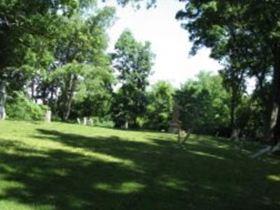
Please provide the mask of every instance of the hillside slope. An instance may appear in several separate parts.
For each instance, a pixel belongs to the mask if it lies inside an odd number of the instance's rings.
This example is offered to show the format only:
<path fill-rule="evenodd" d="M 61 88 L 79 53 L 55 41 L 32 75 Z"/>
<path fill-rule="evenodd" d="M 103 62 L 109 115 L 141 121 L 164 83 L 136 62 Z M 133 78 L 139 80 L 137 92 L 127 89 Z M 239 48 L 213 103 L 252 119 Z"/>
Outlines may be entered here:
<path fill-rule="evenodd" d="M 74 209 L 127 210 L 158 210 L 213 209 L 236 209 L 243 210 L 280 209 L 280 159 L 272 158 L 261 161 L 248 158 L 252 147 L 247 145 L 241 150 L 228 141 L 202 136 L 192 136 L 183 149 L 176 144 L 176 136 L 170 134 L 146 132 L 125 131 L 101 128 L 95 128 L 76 125 L 57 123 L 48 124 L 6 121 L 0 123 L 0 210 L 8 210 L 70 210 Z"/>

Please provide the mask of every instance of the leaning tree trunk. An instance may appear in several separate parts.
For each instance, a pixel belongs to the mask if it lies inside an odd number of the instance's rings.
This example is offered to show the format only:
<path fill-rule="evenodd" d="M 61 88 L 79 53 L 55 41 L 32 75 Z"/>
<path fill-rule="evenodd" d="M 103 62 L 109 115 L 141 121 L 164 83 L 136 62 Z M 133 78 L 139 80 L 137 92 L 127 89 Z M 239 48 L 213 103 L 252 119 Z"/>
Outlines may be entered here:
<path fill-rule="evenodd" d="M 272 143 L 276 144 L 279 140 L 280 135 L 279 137 L 280 131 L 276 128 L 280 128 L 280 124 L 279 126 L 280 120 L 279 118 L 280 114 L 280 65 L 280 43 L 275 46 L 273 53 L 274 55 L 273 78 L 272 83 L 272 98 L 270 119 L 269 126 L 268 139 L 270 143 Z"/>

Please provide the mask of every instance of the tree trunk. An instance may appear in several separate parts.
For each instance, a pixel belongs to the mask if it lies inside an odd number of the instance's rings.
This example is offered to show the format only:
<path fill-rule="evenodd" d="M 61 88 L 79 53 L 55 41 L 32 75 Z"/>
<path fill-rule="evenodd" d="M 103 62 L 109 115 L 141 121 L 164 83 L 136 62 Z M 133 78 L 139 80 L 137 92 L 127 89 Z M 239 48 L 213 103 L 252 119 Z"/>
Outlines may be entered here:
<path fill-rule="evenodd" d="M 231 101 L 230 108 L 230 122 L 232 130 L 235 128 L 235 107 L 236 109 L 235 103 L 236 105 L 235 100 L 235 95 L 232 87 Z"/>
<path fill-rule="evenodd" d="M 32 79 L 31 84 L 31 97 L 33 101 L 34 99 L 35 103 L 37 103 L 37 101 L 35 95 L 35 83 L 34 79 Z"/>
<path fill-rule="evenodd" d="M 236 91 L 238 91 L 233 89 L 235 88 L 231 87 L 232 91 L 231 96 L 230 113 L 230 119 L 231 135 L 231 140 L 237 140 L 239 136 L 240 131 L 239 130 L 237 127 L 236 122 L 236 114 L 237 100 L 237 96 Z"/>
<path fill-rule="evenodd" d="M 280 131 L 276 128 L 280 128 L 280 118 L 279 120 L 280 112 L 280 84 L 280 51 L 279 47 L 280 44 L 278 44 L 273 52 L 274 54 L 274 64 L 273 71 L 272 90 L 272 97 L 271 110 L 269 126 L 268 139 L 270 143 L 276 144 L 279 140 L 280 135 L 279 137 Z"/>
<path fill-rule="evenodd" d="M 76 81 L 77 79 L 76 75 L 72 74 L 69 77 L 68 87 L 66 87 L 65 100 L 64 105 L 63 116 L 63 120 L 67 121 L 69 118 L 71 110 L 72 102 L 76 85 Z"/>

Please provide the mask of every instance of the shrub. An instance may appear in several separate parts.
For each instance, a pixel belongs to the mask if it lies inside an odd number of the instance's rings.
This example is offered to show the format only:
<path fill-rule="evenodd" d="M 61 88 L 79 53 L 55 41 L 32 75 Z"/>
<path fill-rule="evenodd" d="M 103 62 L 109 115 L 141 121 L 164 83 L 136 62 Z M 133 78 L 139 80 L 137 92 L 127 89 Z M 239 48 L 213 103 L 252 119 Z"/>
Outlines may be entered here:
<path fill-rule="evenodd" d="M 93 126 L 103 127 L 112 128 L 115 126 L 114 122 L 110 119 L 106 117 L 102 118 L 98 117 L 93 117 L 91 118 L 93 122 Z"/>
<path fill-rule="evenodd" d="M 43 120 L 45 113 L 46 112 L 48 108 L 46 106 L 37 104 L 33 102 L 25 96 L 25 94 L 21 92 L 14 92 L 13 97 L 7 101 L 6 110 L 8 118 L 12 119 L 21 120 Z"/>

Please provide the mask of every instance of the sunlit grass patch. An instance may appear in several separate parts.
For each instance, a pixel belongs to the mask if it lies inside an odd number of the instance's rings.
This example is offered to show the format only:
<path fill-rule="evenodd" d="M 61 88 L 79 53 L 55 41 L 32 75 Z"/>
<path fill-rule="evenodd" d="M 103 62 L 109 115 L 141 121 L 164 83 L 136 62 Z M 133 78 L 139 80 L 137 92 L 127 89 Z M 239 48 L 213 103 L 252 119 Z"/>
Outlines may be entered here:
<path fill-rule="evenodd" d="M 280 174 L 278 175 L 269 175 L 268 174 L 267 179 L 275 182 L 280 182 Z"/>
<path fill-rule="evenodd" d="M 0 209 L 3 210 L 51 210 L 56 209 L 55 206 L 49 205 L 38 205 L 34 204 L 28 205 L 21 204 L 20 202 L 14 201 L 0 201 Z"/>
<path fill-rule="evenodd" d="M 117 193 L 125 193 L 123 194 L 129 193 L 133 193 L 138 192 L 144 189 L 145 187 L 144 185 L 136 182 L 123 182 L 125 183 L 111 185 L 106 183 L 99 183 L 94 186 L 96 189 L 110 192 Z"/>

